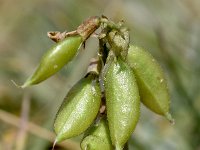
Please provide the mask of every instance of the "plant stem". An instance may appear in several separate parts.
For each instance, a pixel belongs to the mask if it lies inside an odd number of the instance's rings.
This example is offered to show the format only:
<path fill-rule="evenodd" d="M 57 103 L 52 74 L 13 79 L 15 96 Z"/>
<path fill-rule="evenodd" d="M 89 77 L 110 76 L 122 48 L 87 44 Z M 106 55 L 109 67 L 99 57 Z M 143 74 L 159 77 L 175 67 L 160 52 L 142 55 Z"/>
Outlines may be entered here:
<path fill-rule="evenodd" d="M 26 130 L 31 133 L 41 138 L 43 138 L 53 143 L 55 138 L 55 134 L 51 132 L 46 129 L 39 126 L 31 122 L 27 122 L 27 128 Z M 7 123 L 20 128 L 20 118 L 12 114 L 1 109 L 0 110 L 0 120 L 1 120 Z M 65 143 L 59 143 L 57 144 L 69 150 L 80 150 L 79 145 L 79 144 L 71 140 L 66 140 Z"/>

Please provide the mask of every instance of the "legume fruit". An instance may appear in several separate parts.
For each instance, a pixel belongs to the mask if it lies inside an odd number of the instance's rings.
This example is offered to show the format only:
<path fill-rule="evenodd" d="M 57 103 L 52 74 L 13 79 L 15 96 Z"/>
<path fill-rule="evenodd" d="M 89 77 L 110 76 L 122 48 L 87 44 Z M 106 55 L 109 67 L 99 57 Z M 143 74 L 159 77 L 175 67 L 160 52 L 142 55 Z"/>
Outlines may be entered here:
<path fill-rule="evenodd" d="M 72 88 L 68 93 L 61 106 L 57 114 L 54 125 L 54 128 L 57 135 L 56 139 L 56 143 L 64 140 L 78 135 L 85 131 L 92 123 L 94 120 L 99 110 L 100 106 L 101 98 L 101 94 L 100 87 L 98 82 L 95 78 L 94 75 L 91 74 L 81 80 L 76 84 Z"/>
<path fill-rule="evenodd" d="M 77 35 L 78 36 L 74 36 L 68 37 L 62 41 L 58 43 L 48 51 L 47 52 L 42 58 L 40 63 L 38 67 L 32 76 L 29 78 L 27 80 L 22 86 L 22 88 L 24 88 L 31 85 L 37 84 L 45 80 L 57 72 L 66 64 L 71 61 L 73 57 L 77 54 L 77 52 L 83 41 L 81 36 Z"/>
<path fill-rule="evenodd" d="M 86 20 L 73 31 L 67 32 L 49 32 L 48 37 L 58 43 L 48 51 L 43 57 L 38 67 L 34 73 L 21 87 L 24 88 L 31 85 L 37 84 L 47 79 L 60 70 L 65 65 L 73 59 L 81 45 L 85 45 L 86 40 L 100 27 L 100 31 L 97 35 L 99 40 L 99 50 L 97 56 L 90 63 L 87 70 L 87 75 L 71 88 L 63 102 L 57 114 L 54 124 L 54 129 L 57 136 L 54 142 L 53 149 L 56 143 L 78 135 L 85 132 L 84 137 L 81 143 L 81 148 L 84 150 L 117 150 L 128 149 L 128 141 L 138 122 L 140 114 L 140 100 L 151 110 L 156 113 L 167 117 L 172 122 L 174 122 L 169 112 L 169 106 L 170 102 L 167 85 L 162 69 L 156 61 L 148 52 L 141 48 L 136 46 L 130 45 L 130 41 L 129 30 L 124 26 L 123 21 L 116 24 L 104 16 L 93 16 Z M 95 121 L 100 119 L 100 121 L 94 124 Z"/>
<path fill-rule="evenodd" d="M 111 150 L 115 149 L 113 148 L 109 133 L 108 124 L 106 118 L 104 117 L 105 118 L 101 118 L 100 122 L 96 123 L 94 126 L 90 127 L 88 131 L 85 133 L 85 137 L 83 139 L 81 143 L 81 146 L 82 150 Z"/>
<path fill-rule="evenodd" d="M 135 78 L 132 69 L 124 62 L 119 58 L 113 60 L 108 69 L 105 76 L 105 89 L 106 99 L 107 115 L 110 133 L 111 139 L 113 144 L 117 150 L 119 150 L 123 149 L 124 144 L 127 142 L 130 136 L 135 128 L 137 123 L 139 119 L 140 111 L 140 104 L 139 93 Z"/>
<path fill-rule="evenodd" d="M 139 89 L 141 100 L 149 109 L 158 114 L 166 116 L 170 121 L 174 121 L 169 113 L 169 109 L 170 101 L 168 89 L 166 80 L 164 76 L 164 74 L 161 67 L 158 63 L 149 52 L 139 47 L 131 45 L 128 52 L 127 60 L 129 64 L 133 70 L 135 74 Z"/>

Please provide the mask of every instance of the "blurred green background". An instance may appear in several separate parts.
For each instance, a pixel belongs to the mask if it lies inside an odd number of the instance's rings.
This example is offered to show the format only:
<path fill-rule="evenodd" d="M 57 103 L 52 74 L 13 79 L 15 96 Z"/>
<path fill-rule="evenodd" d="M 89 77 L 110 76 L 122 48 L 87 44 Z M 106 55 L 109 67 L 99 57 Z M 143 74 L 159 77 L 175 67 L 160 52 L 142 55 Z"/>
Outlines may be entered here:
<path fill-rule="evenodd" d="M 137 127 L 129 142 L 129 146 L 130 150 L 200 150 L 200 61 L 200 0 L 153 0 L 149 1 L 141 0 L 59 0 L 36 0 L 32 1 L 22 0 L 0 0 L 0 108 L 0 150 L 47 150 L 51 148 L 54 137 L 53 128 L 53 121 L 57 111 L 63 99 L 70 87 L 76 83 L 85 73 L 90 58 L 95 56 L 98 47 L 98 41 L 94 38 L 90 38 L 86 45 L 86 49 L 81 51 L 79 55 L 66 67 L 54 76 L 39 85 L 28 88 L 24 90 L 18 88 L 10 81 L 13 80 L 18 84 L 22 84 L 33 72 L 44 52 L 54 44 L 45 34 L 49 31 L 70 31 L 75 29 L 82 21 L 91 16 L 98 15 L 104 15 L 117 22 L 123 19 L 130 30 L 131 36 L 131 43 L 141 46 L 149 50 L 162 66 L 168 80 L 171 98 L 171 111 L 176 123 L 172 125 L 164 118 L 154 114 L 142 106 L 141 118 Z M 77 150 L 81 136 L 56 146 L 56 150 L 68 149 Z"/>

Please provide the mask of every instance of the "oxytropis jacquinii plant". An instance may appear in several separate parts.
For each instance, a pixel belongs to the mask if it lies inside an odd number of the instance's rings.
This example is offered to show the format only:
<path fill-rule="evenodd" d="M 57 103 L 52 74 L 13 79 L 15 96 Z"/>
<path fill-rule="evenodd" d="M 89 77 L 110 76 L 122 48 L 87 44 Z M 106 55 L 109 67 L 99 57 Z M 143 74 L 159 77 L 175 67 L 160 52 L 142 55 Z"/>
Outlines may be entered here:
<path fill-rule="evenodd" d="M 56 42 L 55 46 L 49 49 L 43 57 L 38 67 L 31 77 L 20 87 L 24 88 L 39 83 L 49 78 L 70 62 L 77 54 L 83 46 L 88 38 L 100 27 L 100 31 L 94 35 L 99 41 L 99 49 L 96 57 L 91 59 L 91 62 L 84 77 L 70 89 L 57 113 L 54 124 L 54 128 L 56 135 L 55 144 L 67 139 L 84 133 L 82 141 L 80 145 L 82 150 L 122 150 L 133 132 L 138 122 L 140 115 L 140 101 L 148 108 L 155 113 L 166 117 L 170 122 L 174 122 L 169 112 L 170 99 L 166 80 L 162 70 L 158 63 L 149 52 L 140 47 L 130 44 L 130 40 L 129 31 L 122 21 L 118 23 L 114 23 L 104 16 L 100 17 L 94 16 L 83 22 L 75 31 L 67 32 L 48 32 L 49 38 Z"/>

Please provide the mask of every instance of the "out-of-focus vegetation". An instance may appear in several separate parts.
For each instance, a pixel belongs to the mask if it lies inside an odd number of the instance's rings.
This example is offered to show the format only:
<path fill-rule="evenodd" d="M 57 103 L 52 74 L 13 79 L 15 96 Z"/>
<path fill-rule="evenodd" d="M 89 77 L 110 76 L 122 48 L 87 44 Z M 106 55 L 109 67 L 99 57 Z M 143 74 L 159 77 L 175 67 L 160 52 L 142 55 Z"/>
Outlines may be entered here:
<path fill-rule="evenodd" d="M 168 80 L 171 98 L 171 111 L 176 123 L 172 125 L 164 118 L 152 113 L 144 107 L 142 107 L 142 114 L 138 125 L 129 142 L 129 148 L 137 150 L 195 150 L 200 149 L 200 59 L 200 1 L 196 0 L 153 0 L 149 1 L 139 0 L 90 0 L 86 1 L 76 0 L 70 0 L 66 1 L 62 0 L 36 0 L 32 1 L 20 0 L 15 1 L 7 0 L 1 0 L 0 3 L 0 107 L 0 150 L 26 150 L 46 150 L 51 148 L 54 137 L 52 125 L 56 112 L 69 88 L 84 75 L 90 58 L 96 54 L 98 42 L 95 38 L 91 38 L 86 44 L 85 50 L 81 50 L 80 54 L 75 58 L 71 64 L 66 67 L 60 72 L 46 81 L 36 86 L 23 90 L 16 87 L 11 81 L 11 79 L 21 85 L 35 69 L 41 57 L 45 52 L 49 48 L 54 44 L 46 35 L 46 31 L 69 31 L 73 30 L 85 19 L 94 15 L 105 15 L 109 18 L 115 21 L 125 20 L 126 25 L 130 28 L 131 38 L 131 43 L 141 46 L 149 50 L 156 59 L 161 63 Z M 69 140 L 56 147 L 55 149 L 77 149 L 81 136 L 80 137 Z"/>

